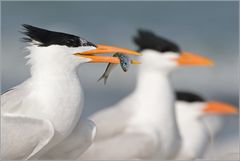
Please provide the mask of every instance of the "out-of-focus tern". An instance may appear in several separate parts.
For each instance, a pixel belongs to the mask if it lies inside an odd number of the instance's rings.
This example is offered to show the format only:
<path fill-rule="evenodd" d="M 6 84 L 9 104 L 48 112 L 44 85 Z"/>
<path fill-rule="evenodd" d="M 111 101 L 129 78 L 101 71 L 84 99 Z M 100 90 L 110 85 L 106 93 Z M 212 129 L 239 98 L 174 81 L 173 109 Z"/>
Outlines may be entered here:
<path fill-rule="evenodd" d="M 28 62 L 31 66 L 31 77 L 19 85 L 10 89 L 1 95 L 1 159 L 34 159 L 38 158 L 50 150 L 59 147 L 59 151 L 68 151 L 67 146 L 63 146 L 62 141 L 72 141 L 65 139 L 69 136 L 78 136 L 77 144 L 79 151 L 78 155 L 86 149 L 90 144 L 95 134 L 95 126 L 91 121 L 87 120 L 79 121 L 80 116 L 83 108 L 83 93 L 77 72 L 77 68 L 80 64 L 87 63 L 101 62 L 106 63 L 119 63 L 119 58 L 108 56 L 96 56 L 92 54 L 114 53 L 118 52 L 126 54 L 139 55 L 139 53 L 134 51 L 122 48 L 104 45 L 96 45 L 84 39 L 74 35 L 59 32 L 51 31 L 28 25 L 23 25 L 25 37 L 24 40 L 30 44 L 26 47 L 31 53 L 27 56 Z M 79 125 L 74 129 L 77 124 Z"/>
<path fill-rule="evenodd" d="M 83 153 L 80 159 L 95 159 L 99 160 L 104 159 L 148 159 L 152 158 L 163 159 L 171 159 L 175 157 L 181 145 L 181 140 L 175 116 L 175 99 L 171 84 L 170 83 L 169 76 L 177 67 L 184 65 L 208 65 L 212 64 L 212 61 L 205 57 L 180 50 L 178 45 L 164 38 L 158 36 L 151 32 L 140 30 L 138 35 L 134 40 L 143 55 L 140 59 L 141 63 L 139 67 L 139 72 L 137 78 L 137 84 L 135 89 L 130 95 L 111 107 L 102 110 L 92 115 L 90 118 L 96 123 L 98 130 L 95 141 L 89 149 Z"/>
<path fill-rule="evenodd" d="M 178 155 L 176 159 L 187 160 L 203 159 L 205 153 L 213 137 L 210 131 L 209 132 L 209 127 L 203 119 L 208 115 L 219 115 L 234 114 L 238 113 L 237 108 L 229 104 L 223 102 L 213 101 L 207 101 L 202 97 L 198 95 L 188 92 L 177 92 L 176 100 L 176 111 L 177 121 L 180 133 L 182 140 L 182 146 Z"/>

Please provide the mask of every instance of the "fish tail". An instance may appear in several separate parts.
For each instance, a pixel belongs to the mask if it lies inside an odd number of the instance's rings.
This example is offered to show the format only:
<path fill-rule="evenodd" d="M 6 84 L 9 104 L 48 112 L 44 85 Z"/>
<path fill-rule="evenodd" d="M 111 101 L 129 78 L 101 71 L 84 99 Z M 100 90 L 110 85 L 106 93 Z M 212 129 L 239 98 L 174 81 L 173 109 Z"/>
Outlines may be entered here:
<path fill-rule="evenodd" d="M 106 85 L 108 77 L 109 76 L 105 76 L 104 79 L 104 85 Z"/>
<path fill-rule="evenodd" d="M 104 78 L 104 74 L 96 81 L 98 82 Z"/>
<path fill-rule="evenodd" d="M 97 81 L 98 82 L 102 80 L 103 78 L 104 80 L 104 84 L 105 86 L 108 78 L 108 75 L 107 77 L 104 73 Z"/>

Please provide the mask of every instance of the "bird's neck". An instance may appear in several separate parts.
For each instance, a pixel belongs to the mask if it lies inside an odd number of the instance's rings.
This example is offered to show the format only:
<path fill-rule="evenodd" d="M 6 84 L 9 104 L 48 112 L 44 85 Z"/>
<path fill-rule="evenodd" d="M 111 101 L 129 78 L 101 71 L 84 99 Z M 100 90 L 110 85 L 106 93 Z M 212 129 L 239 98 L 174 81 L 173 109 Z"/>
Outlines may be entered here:
<path fill-rule="evenodd" d="M 170 82 L 169 77 L 169 73 L 159 71 L 155 71 L 142 69 L 140 67 L 136 89 L 134 93 L 135 96 L 139 102 L 139 105 L 136 110 L 143 113 L 145 117 L 150 117 L 146 119 L 156 119 L 157 122 L 161 121 L 165 121 L 169 120 L 171 123 L 174 116 L 175 111 L 174 108 L 174 96 L 172 88 Z"/>
<path fill-rule="evenodd" d="M 32 92 L 32 96 L 36 101 L 36 105 L 39 106 L 38 113 L 31 113 L 40 117 L 44 117 L 52 122 L 55 128 L 60 134 L 64 135 L 68 135 L 67 131 L 68 132 L 72 130 L 75 125 L 81 114 L 83 102 L 83 94 L 79 78 L 77 73 L 77 69 L 78 65 L 74 61 L 70 63 L 65 60 L 59 53 L 52 53 L 48 55 L 44 53 L 38 53 L 39 50 L 34 52 L 29 55 L 29 62 L 31 65 L 31 77 L 29 82 L 30 88 Z"/>
<path fill-rule="evenodd" d="M 150 71 L 143 69 L 140 67 L 136 89 L 132 96 L 136 102 L 136 106 L 134 108 L 136 114 L 134 119 L 135 125 L 145 125 L 144 128 L 149 130 L 153 132 L 154 134 L 159 133 L 161 137 L 161 141 L 165 144 L 161 148 L 162 150 L 160 154 L 162 158 L 166 158 L 170 159 L 174 156 L 178 149 L 180 145 L 180 136 L 176 122 L 174 101 L 175 102 L 173 90 L 170 83 L 169 76 L 169 72 L 154 71 Z M 154 131 L 151 130 L 154 129 Z"/>
<path fill-rule="evenodd" d="M 61 92 L 57 90 L 63 90 L 63 88 L 71 89 L 72 85 L 73 86 L 77 89 L 78 89 L 80 85 L 80 81 L 77 72 L 77 68 L 79 64 L 69 59 L 65 58 L 63 54 L 59 53 L 61 51 L 54 51 L 48 48 L 36 48 L 32 47 L 30 55 L 27 58 L 29 59 L 27 63 L 31 65 L 31 80 L 35 88 L 42 91 L 42 92 L 51 93 L 50 91 L 57 92 L 55 91 Z M 42 88 L 40 89 L 37 88 Z"/>

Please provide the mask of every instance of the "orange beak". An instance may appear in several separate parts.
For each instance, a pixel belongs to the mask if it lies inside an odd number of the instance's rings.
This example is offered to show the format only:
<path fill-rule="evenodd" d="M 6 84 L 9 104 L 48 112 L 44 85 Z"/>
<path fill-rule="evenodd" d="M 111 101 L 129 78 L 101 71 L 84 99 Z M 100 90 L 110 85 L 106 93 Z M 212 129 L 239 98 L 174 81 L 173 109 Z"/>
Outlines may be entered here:
<path fill-rule="evenodd" d="M 133 59 L 129 61 L 131 62 L 129 63 L 134 64 L 140 64 L 142 63 L 134 59 Z"/>
<path fill-rule="evenodd" d="M 214 64 L 212 60 L 208 59 L 207 57 L 201 56 L 197 54 L 195 54 L 188 52 L 181 52 L 180 57 L 176 60 L 178 64 L 183 65 L 212 65 Z"/>
<path fill-rule="evenodd" d="M 235 107 L 229 104 L 221 102 L 213 101 L 209 101 L 208 103 L 207 101 L 207 105 L 204 107 L 203 111 L 207 113 L 211 113 L 224 114 L 236 114 L 238 113 L 238 109 Z"/>
<path fill-rule="evenodd" d="M 96 44 L 96 49 L 91 50 L 80 53 L 75 53 L 74 55 L 83 57 L 90 58 L 92 63 L 112 63 L 119 64 L 120 62 L 118 58 L 117 57 L 107 56 L 96 56 L 92 54 L 97 54 L 114 53 L 118 52 L 121 53 L 131 55 L 135 55 L 140 56 L 141 54 L 135 51 L 123 48 L 111 46 L 103 45 L 98 44 L 97 46 Z M 131 63 L 134 64 L 136 63 Z"/>

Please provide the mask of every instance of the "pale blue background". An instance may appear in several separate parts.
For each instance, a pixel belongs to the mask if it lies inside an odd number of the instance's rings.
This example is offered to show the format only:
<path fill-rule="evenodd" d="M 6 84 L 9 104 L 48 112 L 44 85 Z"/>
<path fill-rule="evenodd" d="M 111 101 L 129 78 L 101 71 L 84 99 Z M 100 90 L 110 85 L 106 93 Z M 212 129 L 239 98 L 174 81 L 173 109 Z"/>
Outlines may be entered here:
<path fill-rule="evenodd" d="M 229 102 L 238 106 L 238 82 L 239 75 L 238 56 L 239 50 L 238 46 L 239 26 L 238 2 L 2 2 L 1 10 L 2 18 L 2 55 L 1 59 L 2 79 L 2 91 L 18 84 L 29 77 L 29 67 L 25 66 L 25 54 L 22 50 L 26 44 L 19 41 L 23 35 L 19 32 L 22 29 L 21 24 L 25 23 L 53 30 L 63 31 L 81 36 L 95 43 L 114 45 L 136 49 L 132 41 L 132 37 L 138 28 L 149 29 L 155 32 L 179 43 L 182 49 L 199 53 L 215 60 L 215 66 L 211 68 L 203 67 L 198 67 L 181 69 L 175 72 L 172 79 L 174 86 L 178 89 L 184 89 L 198 92 L 209 99 L 215 99 Z M 118 67 L 110 76 L 106 86 L 96 82 L 105 69 L 106 64 L 88 64 L 81 67 L 79 71 L 85 91 L 86 100 L 85 105 L 84 114 L 88 115 L 93 112 L 106 106 L 115 103 L 128 94 L 134 89 L 137 66 L 131 66 L 129 73 L 122 72 Z M 233 129 L 229 129 L 228 133 L 231 137 L 237 133 L 237 121 L 235 120 Z"/>
<path fill-rule="evenodd" d="M 136 29 L 141 28 L 150 29 L 179 43 L 183 49 L 200 53 L 214 59 L 216 63 L 215 67 L 211 68 L 191 68 L 179 70 L 174 76 L 174 83 L 177 88 L 195 90 L 209 98 L 219 99 L 233 103 L 237 105 L 238 101 L 238 75 L 239 71 L 238 66 L 238 7 L 237 2 L 2 2 L 2 47 L 3 51 L 2 58 L 2 86 L 2 91 L 19 83 L 29 77 L 29 68 L 25 66 L 24 56 L 22 49 L 25 44 L 20 42 L 21 34 L 21 24 L 26 23 L 50 29 L 76 34 L 96 43 L 114 44 L 125 47 L 136 49 L 132 41 L 132 36 L 136 33 Z M 117 70 L 110 75 L 109 84 L 105 87 L 95 82 L 104 70 L 105 65 L 101 64 L 93 65 L 84 65 L 82 71 L 89 71 L 88 73 L 81 72 L 83 84 L 89 90 L 93 89 L 99 92 L 106 94 L 113 92 L 118 98 L 118 93 L 124 95 L 133 88 L 135 80 L 136 66 L 132 66 L 130 71 L 126 74 Z"/>

